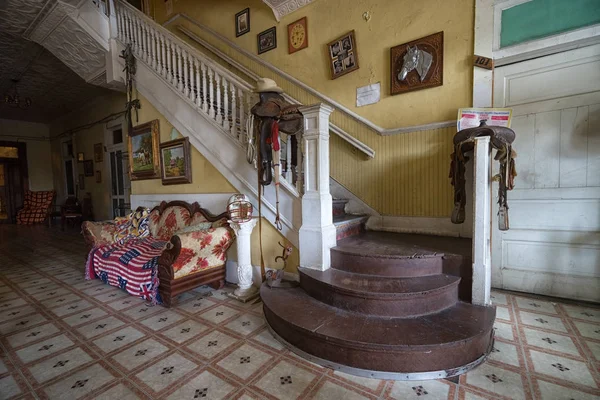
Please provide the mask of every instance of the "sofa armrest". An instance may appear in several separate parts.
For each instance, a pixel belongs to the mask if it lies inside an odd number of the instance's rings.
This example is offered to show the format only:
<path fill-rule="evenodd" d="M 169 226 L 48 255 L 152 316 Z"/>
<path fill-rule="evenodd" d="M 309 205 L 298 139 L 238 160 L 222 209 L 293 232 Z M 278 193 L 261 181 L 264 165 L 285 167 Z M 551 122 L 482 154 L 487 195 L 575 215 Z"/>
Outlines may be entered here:
<path fill-rule="evenodd" d="M 113 235 L 118 230 L 118 226 L 114 222 L 110 221 L 92 222 L 94 221 L 85 221 L 82 225 L 82 231 L 85 241 L 89 246 L 94 247 L 113 244 Z"/>

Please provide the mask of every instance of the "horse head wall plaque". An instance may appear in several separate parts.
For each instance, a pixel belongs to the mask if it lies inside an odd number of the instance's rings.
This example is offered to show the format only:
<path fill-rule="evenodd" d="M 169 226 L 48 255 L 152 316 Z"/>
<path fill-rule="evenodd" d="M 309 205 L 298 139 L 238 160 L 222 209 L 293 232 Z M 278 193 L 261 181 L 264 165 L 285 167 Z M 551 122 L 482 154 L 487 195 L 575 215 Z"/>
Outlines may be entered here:
<path fill-rule="evenodd" d="M 391 48 L 390 56 L 391 60 L 391 94 L 393 95 L 426 88 L 443 85 L 443 32 L 439 32 L 423 38 L 399 45 Z"/>

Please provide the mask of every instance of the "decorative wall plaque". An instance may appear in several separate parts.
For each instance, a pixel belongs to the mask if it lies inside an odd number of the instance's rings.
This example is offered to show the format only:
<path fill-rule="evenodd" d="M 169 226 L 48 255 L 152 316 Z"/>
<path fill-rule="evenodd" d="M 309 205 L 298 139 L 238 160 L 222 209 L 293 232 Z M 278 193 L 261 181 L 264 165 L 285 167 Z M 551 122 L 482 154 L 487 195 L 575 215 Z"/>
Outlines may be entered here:
<path fill-rule="evenodd" d="M 391 48 L 391 94 L 394 95 L 416 90 L 439 86 L 443 85 L 443 32 L 439 32 L 429 36 L 396 46 Z"/>

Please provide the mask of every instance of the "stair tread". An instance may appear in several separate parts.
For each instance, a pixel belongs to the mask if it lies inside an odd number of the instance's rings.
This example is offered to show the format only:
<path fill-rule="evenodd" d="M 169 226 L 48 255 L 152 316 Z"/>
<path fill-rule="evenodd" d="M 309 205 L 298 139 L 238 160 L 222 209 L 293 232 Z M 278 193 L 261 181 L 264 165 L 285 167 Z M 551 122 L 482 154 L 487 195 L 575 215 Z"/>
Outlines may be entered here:
<path fill-rule="evenodd" d="M 359 274 L 331 268 L 325 271 L 320 271 L 307 268 L 299 268 L 301 275 L 305 274 L 328 285 L 332 286 L 339 290 L 354 292 L 358 295 L 362 293 L 366 296 L 399 297 L 415 295 L 442 289 L 452 285 L 456 285 L 460 282 L 460 277 L 443 274 L 432 275 L 420 277 L 386 277 L 374 275 Z"/>
<path fill-rule="evenodd" d="M 338 225 L 343 225 L 347 223 L 357 222 L 361 222 L 364 220 L 368 219 L 368 216 L 362 215 L 344 214 L 342 215 L 333 217 L 333 224 L 337 226 Z"/>
<path fill-rule="evenodd" d="M 449 308 L 440 312 L 415 318 L 380 317 L 344 311 L 321 302 L 311 297 L 299 287 L 290 289 L 271 289 L 264 284 L 260 289 L 265 308 L 297 328 L 309 332 L 313 335 L 327 338 L 328 342 L 337 342 L 354 346 L 384 349 L 392 351 L 403 349 L 407 347 L 438 346 L 450 345 L 489 332 L 495 317 L 495 308 L 477 306 L 460 302 Z"/>
<path fill-rule="evenodd" d="M 441 257 L 448 254 L 456 254 L 466 256 L 470 256 L 471 250 L 471 240 L 463 238 L 427 235 L 405 234 L 386 232 L 369 231 L 364 233 L 338 241 L 336 246 L 331 250 L 345 253 L 376 257 L 407 258 Z"/>

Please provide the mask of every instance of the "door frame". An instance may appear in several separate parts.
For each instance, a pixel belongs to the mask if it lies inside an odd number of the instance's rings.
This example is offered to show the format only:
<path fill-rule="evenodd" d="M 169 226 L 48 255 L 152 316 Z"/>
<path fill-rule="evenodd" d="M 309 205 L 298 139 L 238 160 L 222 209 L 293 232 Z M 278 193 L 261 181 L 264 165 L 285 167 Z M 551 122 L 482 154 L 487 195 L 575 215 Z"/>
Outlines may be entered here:
<path fill-rule="evenodd" d="M 108 156 L 112 151 L 121 151 L 124 153 L 128 153 L 128 133 L 126 128 L 125 117 L 123 116 L 107 123 L 104 128 L 104 133 L 103 150 L 104 154 L 103 158 L 104 162 L 103 172 L 106 177 L 104 186 L 108 197 L 107 202 L 107 212 L 110 220 L 114 217 L 114 213 L 112 207 L 111 165 Z M 112 132 L 119 128 L 122 130 L 123 140 L 121 144 L 112 144 Z"/>
<path fill-rule="evenodd" d="M 0 146 L 13 147 L 17 147 L 18 159 L 10 158 L 0 158 L 0 163 L 5 164 L 5 174 L 8 175 L 6 165 L 10 164 L 14 165 L 18 163 L 20 172 L 21 184 L 23 190 L 22 197 L 24 200 L 25 192 L 29 190 L 29 181 L 28 168 L 27 151 L 26 142 L 0 141 Z M 16 223 L 16 212 L 17 205 L 13 203 L 14 199 L 11 199 L 11 209 L 7 209 L 8 218 L 6 223 Z M 8 196 L 12 196 L 12 190 L 8 187 Z M 10 215 L 12 211 L 14 215 Z"/>

